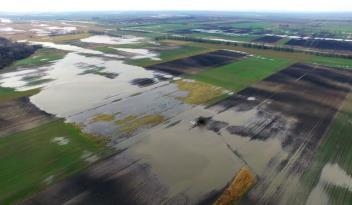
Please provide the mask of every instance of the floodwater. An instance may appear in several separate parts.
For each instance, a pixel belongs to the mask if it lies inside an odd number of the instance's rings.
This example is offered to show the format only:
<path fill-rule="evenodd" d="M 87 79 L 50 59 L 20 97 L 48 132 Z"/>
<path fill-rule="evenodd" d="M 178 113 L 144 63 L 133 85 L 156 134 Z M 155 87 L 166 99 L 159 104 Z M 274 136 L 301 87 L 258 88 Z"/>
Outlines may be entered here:
<path fill-rule="evenodd" d="M 106 35 L 96 35 L 87 38 L 81 39 L 82 42 L 91 43 L 102 44 L 115 45 L 124 44 L 128 44 L 137 43 L 144 39 L 144 38 L 132 36 L 116 37 L 114 37 Z"/>
<path fill-rule="evenodd" d="M 160 181 L 169 187 L 170 197 L 175 196 L 181 193 L 186 195 L 192 201 L 198 199 L 215 190 L 222 190 L 226 185 L 243 166 L 249 167 L 256 175 L 260 176 L 263 171 L 269 169 L 267 164 L 278 162 L 287 158 L 288 153 L 283 150 L 281 146 L 281 142 L 278 138 L 269 139 L 265 141 L 253 140 L 229 133 L 226 129 L 221 129 L 217 133 L 205 127 L 195 127 L 190 123 L 199 116 L 206 117 L 212 117 L 213 120 L 218 120 L 229 125 L 244 125 L 257 116 L 257 112 L 256 108 L 249 111 L 238 111 L 230 110 L 225 112 L 219 113 L 214 109 L 206 109 L 201 106 L 198 106 L 181 113 L 172 118 L 169 122 L 150 129 L 116 146 L 121 149 L 129 148 L 130 154 L 141 161 L 151 165 L 151 170 L 158 176 Z"/>
<path fill-rule="evenodd" d="M 318 183 L 314 189 L 311 192 L 306 203 L 306 205 L 325 204 L 329 204 L 329 198 L 328 194 L 326 190 L 329 187 L 338 187 L 346 189 L 348 192 L 352 192 L 352 176 L 347 174 L 345 170 L 342 169 L 339 165 L 335 163 L 336 164 L 327 163 L 324 167 L 321 173 L 320 179 Z"/>
<path fill-rule="evenodd" d="M 158 58 L 159 55 L 157 53 L 151 52 L 147 49 L 142 49 L 124 48 L 113 48 L 119 51 L 135 54 L 134 55 L 132 58 L 133 59 L 137 59 L 150 58 L 151 60 L 155 60 L 157 61 L 162 59 Z"/>
<path fill-rule="evenodd" d="M 0 23 L 12 23 L 12 20 L 11 20 L 7 18 L 0 18 Z"/>
<path fill-rule="evenodd" d="M 108 54 L 106 54 L 102 52 L 90 49 L 88 49 L 72 45 L 64 44 L 58 44 L 50 42 L 29 42 L 33 44 L 38 44 L 48 48 L 53 48 L 61 50 L 75 52 L 83 54 L 99 55 L 108 57 L 117 58 L 123 58 L 123 56 Z"/>
<path fill-rule="evenodd" d="M 37 88 L 42 88 L 40 92 L 30 98 L 31 102 L 41 109 L 49 113 L 66 119 L 66 121 L 79 124 L 87 132 L 111 138 L 118 143 L 120 134 L 118 127 L 114 121 L 109 122 L 92 122 L 92 118 L 101 114 L 108 114 L 114 117 L 114 120 L 119 120 L 131 116 L 160 115 L 167 119 L 191 107 L 176 98 L 184 95 L 184 91 L 179 91 L 177 85 L 172 83 L 173 77 L 159 72 L 150 71 L 140 67 L 125 64 L 122 60 L 124 56 L 113 56 L 116 58 L 106 58 L 107 56 L 101 52 L 70 45 L 64 45 L 45 42 L 41 45 L 47 47 L 70 51 L 64 58 L 55 62 L 51 65 L 33 69 L 22 68 L 18 71 L 7 73 L 0 75 L 0 85 L 6 87 L 11 87 L 21 91 Z M 146 79 L 154 83 L 143 86 L 133 83 L 139 79 Z M 94 54 L 94 56 L 86 55 L 84 54 Z"/>

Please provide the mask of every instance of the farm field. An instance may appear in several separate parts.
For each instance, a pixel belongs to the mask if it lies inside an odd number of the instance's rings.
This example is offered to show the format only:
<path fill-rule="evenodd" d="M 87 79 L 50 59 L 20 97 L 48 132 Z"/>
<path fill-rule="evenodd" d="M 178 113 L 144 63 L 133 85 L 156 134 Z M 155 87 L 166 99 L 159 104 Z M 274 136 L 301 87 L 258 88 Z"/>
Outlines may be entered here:
<path fill-rule="evenodd" d="M 352 105 L 352 51 L 350 47 L 352 32 L 348 15 L 342 17 L 317 14 L 280 14 L 201 12 L 170 13 L 140 12 L 125 13 L 103 12 L 28 16 L 0 16 L 0 37 L 36 46 L 36 50 L 0 70 L 0 183 L 0 204 L 21 204 L 26 205 L 49 204 L 158 204 L 190 204 L 243 205 L 262 204 L 283 205 L 350 204 L 352 197 L 352 178 L 350 144 Z M 11 55 L 11 51 L 0 44 L 0 51 Z"/>
<path fill-rule="evenodd" d="M 222 87 L 234 91 L 238 91 L 275 73 L 282 69 L 286 68 L 291 62 L 285 59 L 270 59 L 257 56 L 253 57 L 249 57 L 245 59 L 226 65 L 209 69 L 201 72 L 196 75 L 190 77 L 190 78 Z"/>

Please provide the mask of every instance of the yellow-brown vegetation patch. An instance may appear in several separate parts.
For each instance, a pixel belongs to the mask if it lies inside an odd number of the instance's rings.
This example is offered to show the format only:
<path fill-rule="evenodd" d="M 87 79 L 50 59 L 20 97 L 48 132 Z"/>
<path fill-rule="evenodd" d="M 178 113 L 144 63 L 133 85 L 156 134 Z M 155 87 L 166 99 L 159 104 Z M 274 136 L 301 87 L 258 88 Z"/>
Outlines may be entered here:
<path fill-rule="evenodd" d="M 187 96 L 185 97 L 178 97 L 178 98 L 186 103 L 199 105 L 200 104 L 205 104 L 216 98 L 217 98 L 222 95 L 223 95 L 225 90 L 219 87 L 214 86 L 209 84 L 197 81 L 189 80 L 178 80 L 174 82 L 178 85 L 179 90 L 188 92 Z"/>
<path fill-rule="evenodd" d="M 254 186 L 256 182 L 256 178 L 253 174 L 247 167 L 243 167 L 237 174 L 233 181 L 232 182 L 229 186 L 222 194 L 214 204 L 215 205 L 229 205 L 236 201 L 238 201 L 245 194 Z"/>
<path fill-rule="evenodd" d="M 82 33 L 78 34 L 72 34 L 62 35 L 46 37 L 35 38 L 36 41 L 41 41 L 57 43 L 64 43 L 78 40 L 92 36 L 88 33 Z"/>
<path fill-rule="evenodd" d="M 149 126 L 154 126 L 164 121 L 165 119 L 163 116 L 155 114 L 151 114 L 153 115 L 146 115 L 142 117 L 130 116 L 127 117 L 123 119 L 115 121 L 116 124 L 120 126 L 120 130 L 124 133 L 129 134 L 131 134 L 140 128 L 146 127 Z"/>
<path fill-rule="evenodd" d="M 96 122 L 103 121 L 107 122 L 112 121 L 114 120 L 114 116 L 109 114 L 99 114 L 97 115 L 96 115 L 92 118 L 91 118 L 90 122 L 92 123 Z"/>

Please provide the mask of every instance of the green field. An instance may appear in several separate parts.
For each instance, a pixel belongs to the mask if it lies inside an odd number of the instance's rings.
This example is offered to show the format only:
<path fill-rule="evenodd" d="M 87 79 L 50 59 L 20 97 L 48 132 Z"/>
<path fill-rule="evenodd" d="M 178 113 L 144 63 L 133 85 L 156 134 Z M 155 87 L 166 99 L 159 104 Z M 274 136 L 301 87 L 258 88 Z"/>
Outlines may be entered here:
<path fill-rule="evenodd" d="M 80 129 L 70 124 L 66 124 L 63 120 L 59 119 L 48 120 L 36 128 L 14 133 L 6 136 L 0 136 L 0 204 L 12 204 L 39 191 L 53 183 L 81 170 L 86 167 L 90 162 L 107 153 L 103 147 L 104 142 L 101 139 L 82 133 Z M 39 92 L 39 89 L 31 90 L 23 92 L 19 92 L 9 88 L 0 87 L 0 106 L 9 101 L 16 100 L 21 97 L 27 97 Z"/>
<path fill-rule="evenodd" d="M 202 72 L 190 78 L 222 87 L 234 91 L 238 91 L 269 76 L 274 73 L 289 66 L 291 63 L 290 61 L 283 59 L 269 59 L 259 58 L 254 56 L 243 60 L 219 67 L 213 68 Z"/>
<path fill-rule="evenodd" d="M 40 190 L 46 186 L 69 175 L 81 170 L 89 164 L 84 158 L 84 153 L 90 153 L 95 154 L 101 149 L 88 135 L 84 134 L 77 128 L 71 125 L 65 123 L 61 120 L 56 120 L 42 125 L 36 128 L 22 132 L 9 135 L 0 138 L 0 179 L 1 183 L 0 192 L 0 204 L 11 204 L 16 201 L 35 192 Z M 67 144 L 61 145 L 54 140 L 61 137 L 68 140 Z"/>
<path fill-rule="evenodd" d="M 331 57 L 313 56 L 312 61 L 314 63 L 320 64 L 323 65 L 335 67 L 342 68 L 346 68 L 351 69 L 352 67 L 352 59 L 342 58 Z"/>
<path fill-rule="evenodd" d="M 309 169 L 305 173 L 301 179 L 301 182 L 311 189 L 304 192 L 299 192 L 306 198 L 307 198 L 312 189 L 318 184 L 323 167 L 328 163 L 332 164 L 336 164 L 350 176 L 352 175 L 352 151 L 351 147 L 352 141 L 351 135 L 352 131 L 352 95 L 349 94 L 342 107 L 336 116 L 327 133 L 320 145 L 312 164 Z M 329 184 L 325 186 L 330 200 L 328 204 L 338 204 L 349 205 L 352 200 L 352 196 L 347 188 Z M 300 200 L 305 201 L 301 197 Z"/>
<path fill-rule="evenodd" d="M 68 53 L 66 52 L 61 50 L 44 48 L 39 50 L 36 53 L 29 57 L 25 59 L 17 61 L 11 66 L 14 67 L 24 67 L 24 66 L 28 67 L 41 66 L 52 62 L 53 61 L 61 59 Z"/>

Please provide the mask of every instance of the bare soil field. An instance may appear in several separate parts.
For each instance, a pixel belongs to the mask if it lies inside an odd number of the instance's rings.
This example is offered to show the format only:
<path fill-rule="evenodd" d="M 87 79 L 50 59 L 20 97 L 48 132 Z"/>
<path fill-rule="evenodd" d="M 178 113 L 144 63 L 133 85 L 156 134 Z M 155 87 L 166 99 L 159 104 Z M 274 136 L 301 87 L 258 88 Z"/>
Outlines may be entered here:
<path fill-rule="evenodd" d="M 162 71 L 171 74 L 175 75 L 190 74 L 195 74 L 203 70 L 208 68 L 226 64 L 239 59 L 247 55 L 243 53 L 236 52 L 225 50 L 219 50 L 215 51 L 202 54 L 193 56 L 168 62 L 146 67 L 146 69 Z"/>
<path fill-rule="evenodd" d="M 280 40 L 282 39 L 282 37 L 276 36 L 263 36 L 258 38 L 252 41 L 254 42 L 269 43 L 275 43 Z"/>
<path fill-rule="evenodd" d="M 330 50 L 347 51 L 352 51 L 352 42 L 343 41 L 329 40 L 315 40 L 297 39 L 290 39 L 286 44 L 286 45 L 297 46 L 307 47 L 311 48 L 326 49 Z"/>

